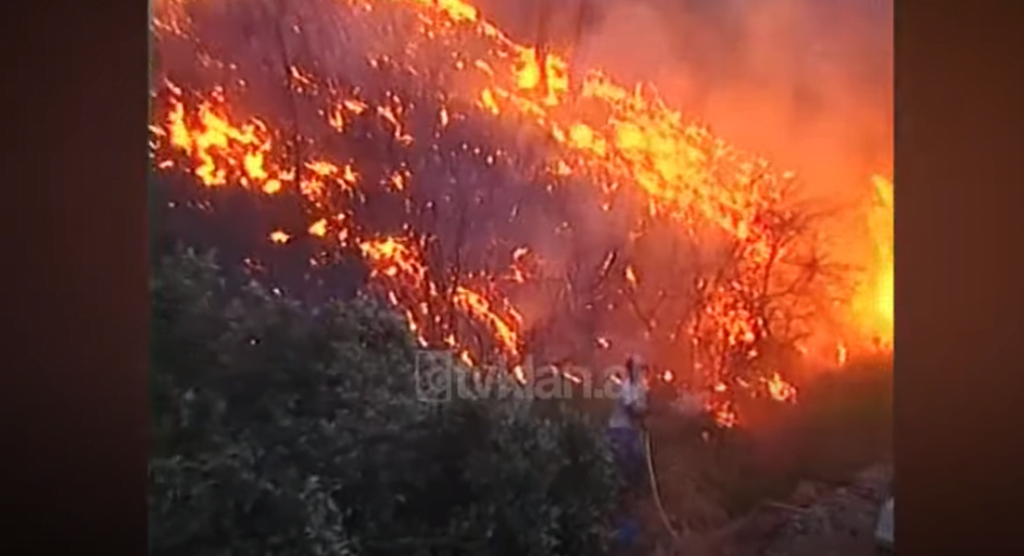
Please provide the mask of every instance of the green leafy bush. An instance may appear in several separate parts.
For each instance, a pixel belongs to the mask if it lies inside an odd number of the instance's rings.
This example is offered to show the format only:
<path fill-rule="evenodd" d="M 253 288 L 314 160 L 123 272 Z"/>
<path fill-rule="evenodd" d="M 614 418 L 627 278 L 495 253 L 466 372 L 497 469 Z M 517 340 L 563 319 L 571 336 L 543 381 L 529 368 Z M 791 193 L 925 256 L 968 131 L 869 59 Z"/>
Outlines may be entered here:
<path fill-rule="evenodd" d="M 180 249 L 156 263 L 153 275 L 152 389 L 154 422 L 154 450 L 149 469 L 150 552 L 158 556 L 305 554 L 470 554 L 507 555 L 603 554 L 609 549 L 609 523 L 618 483 L 601 430 L 564 405 L 538 413 L 530 403 L 519 400 L 457 400 L 443 404 L 424 404 L 415 397 L 416 345 L 397 315 L 365 298 L 310 309 L 256 283 L 234 292 L 227 287 L 212 255 Z"/>

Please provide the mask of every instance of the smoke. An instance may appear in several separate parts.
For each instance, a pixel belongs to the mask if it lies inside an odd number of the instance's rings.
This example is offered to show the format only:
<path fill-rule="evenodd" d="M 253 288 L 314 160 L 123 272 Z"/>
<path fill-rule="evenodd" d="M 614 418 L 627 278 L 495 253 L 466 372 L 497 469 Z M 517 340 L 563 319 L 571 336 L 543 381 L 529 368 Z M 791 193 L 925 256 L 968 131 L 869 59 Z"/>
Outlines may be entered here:
<path fill-rule="evenodd" d="M 681 9 L 672 9 L 666 0 L 643 3 L 610 3 L 608 15 L 582 45 L 582 53 L 594 65 L 617 73 L 628 69 L 637 77 L 653 81 L 670 101 L 706 121 L 720 135 L 743 148 L 764 154 L 778 166 L 798 171 L 812 195 L 850 202 L 870 191 L 869 174 L 891 168 L 892 133 L 891 4 L 884 0 L 787 0 L 684 2 Z"/>
<path fill-rule="evenodd" d="M 589 0 L 599 11 L 577 46 L 577 61 L 585 67 L 603 69 L 625 82 L 654 83 L 665 99 L 688 116 L 706 122 L 719 135 L 739 147 L 765 156 L 783 170 L 793 170 L 803 177 L 809 195 L 852 204 L 871 192 L 869 177 L 873 172 L 890 173 L 892 165 L 892 1 L 880 0 Z M 485 14 L 508 28 L 512 34 L 530 42 L 538 2 L 556 2 L 555 11 L 571 11 L 578 0 L 535 0 L 516 5 L 483 1 Z M 572 33 L 564 24 L 555 33 Z"/>

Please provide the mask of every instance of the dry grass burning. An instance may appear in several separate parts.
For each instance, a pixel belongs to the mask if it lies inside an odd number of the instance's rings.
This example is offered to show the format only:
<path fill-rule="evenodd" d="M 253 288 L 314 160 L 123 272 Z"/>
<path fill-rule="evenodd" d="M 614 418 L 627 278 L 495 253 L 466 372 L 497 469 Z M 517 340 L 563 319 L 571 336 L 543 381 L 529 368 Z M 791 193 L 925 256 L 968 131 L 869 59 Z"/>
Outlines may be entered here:
<path fill-rule="evenodd" d="M 358 260 L 367 267 L 367 288 L 395 304 L 423 345 L 451 350 L 470 363 L 499 357 L 518 364 L 526 355 L 598 368 L 620 359 L 628 351 L 645 351 L 669 382 L 707 393 L 707 405 L 723 426 L 742 422 L 742 400 L 797 401 L 799 361 L 826 354 L 833 361 L 851 351 L 889 347 L 892 335 L 892 185 L 880 177 L 875 183 L 883 202 L 868 212 L 877 249 L 866 275 L 844 269 L 821 231 L 824 214 L 799 199 L 799 177 L 733 147 L 667 104 L 649 86 L 625 86 L 596 70 L 574 79 L 565 58 L 556 52 L 541 60 L 462 0 L 235 0 L 228 2 L 161 0 L 153 8 L 158 66 L 153 80 L 152 157 L 158 171 L 186 173 L 208 189 L 196 191 L 192 203 L 213 208 L 219 189 L 239 190 L 269 206 L 299 207 L 303 222 L 271 223 L 260 239 L 287 246 L 301 237 L 314 247 L 308 266 L 321 269 L 342 260 Z M 549 79 L 539 79 L 542 63 Z"/>

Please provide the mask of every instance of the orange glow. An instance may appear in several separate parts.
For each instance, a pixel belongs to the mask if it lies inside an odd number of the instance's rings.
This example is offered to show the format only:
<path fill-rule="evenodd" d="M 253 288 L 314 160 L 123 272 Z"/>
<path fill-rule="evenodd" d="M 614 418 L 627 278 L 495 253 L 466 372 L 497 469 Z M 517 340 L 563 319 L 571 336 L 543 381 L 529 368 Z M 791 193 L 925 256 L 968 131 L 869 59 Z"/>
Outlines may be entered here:
<path fill-rule="evenodd" d="M 893 229 L 894 213 L 893 182 L 877 174 L 873 178 L 874 194 L 871 205 L 868 210 L 868 223 L 873 249 L 872 264 L 854 299 L 854 317 L 858 322 L 864 334 L 879 341 L 884 346 L 891 346 L 894 328 L 894 260 Z"/>
<path fill-rule="evenodd" d="M 679 328 L 679 344 L 702 334 L 720 341 L 723 350 L 754 360 L 762 351 L 766 326 L 745 302 L 778 237 L 765 214 L 780 203 L 795 175 L 779 171 L 762 158 L 735 148 L 643 86 L 619 83 L 594 69 L 570 89 L 566 57 L 554 51 L 541 60 L 535 49 L 515 42 L 463 0 L 339 0 L 336 7 L 358 22 L 384 22 L 390 30 L 397 13 L 414 22 L 401 36 L 402 52 L 358 52 L 372 68 L 390 62 L 410 75 L 425 76 L 420 51 L 458 53 L 429 69 L 442 75 L 446 90 L 428 90 L 440 105 L 417 117 L 430 123 L 428 135 L 411 115 L 422 108 L 390 91 L 378 96 L 359 87 L 341 90 L 316 69 L 288 65 L 288 85 L 319 103 L 308 119 L 320 118 L 321 138 L 308 137 L 308 149 L 294 148 L 294 124 L 250 115 L 257 103 L 228 102 L 224 86 L 192 91 L 166 79 L 156 82 L 151 131 L 155 166 L 165 171 L 187 171 L 206 187 L 237 187 L 263 196 L 300 197 L 307 220 L 285 226 L 299 235 L 304 228 L 319 244 L 355 247 L 370 271 L 370 286 L 398 308 L 420 344 L 448 348 L 468 365 L 495 353 L 514 359 L 523 355 L 531 332 L 517 291 L 543 280 L 543 249 L 505 244 L 495 251 L 505 261 L 451 280 L 438 274 L 430 247 L 410 225 L 381 232 L 363 229 L 356 212 L 369 188 L 383 186 L 409 205 L 419 202 L 417 188 L 434 176 L 417 175 L 418 167 L 404 163 L 376 173 L 374 155 L 335 146 L 358 142 L 371 122 L 385 130 L 387 153 L 445 145 L 445 135 L 466 121 L 483 122 L 498 130 L 514 128 L 542 138 L 535 186 L 551 192 L 560 187 L 590 187 L 602 210 L 613 214 L 625 203 L 636 220 L 661 225 L 683 236 L 702 233 L 734 248 L 742 263 L 735 277 L 714 284 L 705 292 L 699 315 Z M 875 255 L 853 300 L 843 299 L 843 325 L 891 346 L 893 335 L 893 182 L 878 175 L 873 180 L 876 202 L 865 210 Z M 719 369 L 700 368 L 704 394 L 712 394 L 707 408 L 723 426 L 737 426 L 741 416 L 727 398 L 745 393 L 786 402 L 796 401 L 797 391 L 781 374 L 760 370 L 745 383 Z M 630 265 L 618 260 L 608 273 L 624 294 L 641 292 L 658 281 L 657 269 L 629 257 Z M 160 0 L 154 8 L 161 37 L 190 37 L 189 21 L 179 2 Z M 834 349 L 840 366 L 859 344 L 841 342 L 835 333 L 817 353 Z M 583 341 L 595 350 L 609 350 L 626 342 L 589 334 Z M 512 146 L 489 153 L 489 163 L 511 159 Z M 274 244 L 287 244 L 293 238 L 279 229 L 267 236 Z M 548 77 L 546 90 L 541 90 L 541 63 Z M 672 383 L 676 374 L 665 370 L 660 379 Z M 415 86 L 436 87 L 425 78 Z M 469 153 L 478 146 L 461 144 Z M 639 225 L 629 233 L 644 234 Z"/>

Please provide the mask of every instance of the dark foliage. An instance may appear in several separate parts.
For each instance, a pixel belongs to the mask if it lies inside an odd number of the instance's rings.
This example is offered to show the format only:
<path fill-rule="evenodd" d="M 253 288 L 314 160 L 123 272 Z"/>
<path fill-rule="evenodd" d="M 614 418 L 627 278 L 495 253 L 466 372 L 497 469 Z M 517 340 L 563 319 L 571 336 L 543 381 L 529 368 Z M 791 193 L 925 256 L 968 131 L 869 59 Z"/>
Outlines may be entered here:
<path fill-rule="evenodd" d="M 546 407 L 542 415 L 525 400 L 456 400 L 441 405 L 417 400 L 414 368 L 441 364 L 419 353 L 403 322 L 390 311 L 363 299 L 311 308 L 256 283 L 229 289 L 212 255 L 181 248 L 155 261 L 153 276 L 152 387 L 154 443 L 149 472 L 150 551 L 155 555 L 380 554 L 468 554 L 509 555 L 602 554 L 608 550 L 610 516 L 618 484 L 601 432 L 570 407 Z"/>

